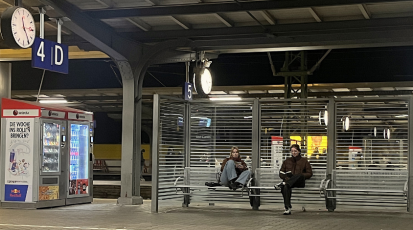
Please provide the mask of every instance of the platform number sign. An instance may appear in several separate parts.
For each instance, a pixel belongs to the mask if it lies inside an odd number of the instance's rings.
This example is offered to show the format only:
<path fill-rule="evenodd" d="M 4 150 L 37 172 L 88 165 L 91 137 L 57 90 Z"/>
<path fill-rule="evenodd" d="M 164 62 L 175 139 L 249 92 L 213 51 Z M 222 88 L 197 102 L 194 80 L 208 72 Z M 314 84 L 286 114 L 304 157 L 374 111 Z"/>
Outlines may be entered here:
<path fill-rule="evenodd" d="M 41 69 L 45 69 L 50 71 L 62 73 L 67 74 L 68 72 L 68 46 L 63 44 L 58 43 L 36 37 L 32 49 L 32 67 Z"/>
<path fill-rule="evenodd" d="M 193 89 L 193 84 L 186 82 L 185 83 L 183 89 L 184 100 L 192 100 L 193 94 L 192 95 Z"/>

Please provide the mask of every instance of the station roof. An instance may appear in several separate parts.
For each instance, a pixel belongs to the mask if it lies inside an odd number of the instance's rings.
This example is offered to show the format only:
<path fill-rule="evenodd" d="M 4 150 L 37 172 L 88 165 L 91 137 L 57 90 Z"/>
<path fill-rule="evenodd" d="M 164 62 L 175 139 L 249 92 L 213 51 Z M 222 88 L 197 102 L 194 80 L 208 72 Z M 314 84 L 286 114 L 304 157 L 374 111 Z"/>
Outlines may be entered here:
<path fill-rule="evenodd" d="M 401 0 L 334 0 L 329 1 L 317 0 L 302 0 L 279 1 L 253 0 L 249 1 L 239 0 L 120 0 L 23 0 L 23 6 L 30 9 L 38 22 L 39 16 L 36 7 L 45 5 L 64 6 L 73 6 L 77 13 L 93 21 L 99 21 L 107 30 L 134 41 L 150 45 L 167 40 L 176 39 L 188 39 L 188 45 L 178 48 L 183 51 L 203 50 L 211 53 L 252 52 L 298 50 L 398 46 L 413 45 L 412 33 L 413 29 L 413 1 Z M 99 51 L 95 47 L 85 40 L 67 29 L 63 29 L 63 42 L 84 51 Z M 65 17 L 64 13 L 49 7 L 47 10 L 46 37 L 54 41 L 56 34 L 56 24 L 50 18 Z M 13 5 L 15 0 L 0 0 L 0 12 Z M 11 54 L 1 50 L 0 57 L 4 60 L 18 60 L 19 57 L 6 56 Z M 85 58 L 100 57 L 107 57 L 105 54 L 98 52 L 85 54 Z M 0 48 L 7 49 L 4 44 L 0 44 Z M 79 53 L 71 56 L 81 58 Z"/>

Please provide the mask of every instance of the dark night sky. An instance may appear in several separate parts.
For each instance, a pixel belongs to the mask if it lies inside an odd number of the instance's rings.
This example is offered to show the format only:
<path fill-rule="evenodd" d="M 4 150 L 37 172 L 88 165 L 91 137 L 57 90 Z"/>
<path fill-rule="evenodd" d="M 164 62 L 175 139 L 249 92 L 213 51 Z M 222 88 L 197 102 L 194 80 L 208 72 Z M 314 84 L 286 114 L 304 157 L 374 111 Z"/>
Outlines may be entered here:
<path fill-rule="evenodd" d="M 413 55 L 413 47 L 399 47 L 395 48 L 356 49 L 338 50 L 333 50 L 323 62 L 320 68 L 309 79 L 309 83 L 369 82 L 392 81 L 409 81 L 413 79 L 413 67 L 411 63 Z M 253 53 L 249 54 L 221 54 L 218 59 L 213 60 L 211 67 L 214 75 L 214 85 L 258 85 L 283 84 L 283 77 L 272 77 L 268 58 L 266 53 Z M 120 78 L 118 70 L 114 67 L 116 75 L 110 66 L 115 64 L 109 60 L 95 60 L 70 60 L 68 75 L 46 72 L 43 89 L 76 89 L 99 88 L 116 88 L 121 87 L 118 78 Z M 163 87 L 154 77 L 155 77 L 166 86 L 179 86 L 185 81 L 185 66 L 182 62 L 177 64 L 168 64 L 150 67 L 149 71 L 153 76 L 147 73 L 144 83 L 144 87 Z M 38 90 L 43 70 L 32 69 L 29 61 L 23 62 L 14 62 L 12 72 L 12 90 Z M 308 67 L 310 68 L 323 56 L 324 50 L 308 52 Z M 284 58 L 284 52 L 273 52 L 272 57 L 278 71 L 282 65 Z"/>

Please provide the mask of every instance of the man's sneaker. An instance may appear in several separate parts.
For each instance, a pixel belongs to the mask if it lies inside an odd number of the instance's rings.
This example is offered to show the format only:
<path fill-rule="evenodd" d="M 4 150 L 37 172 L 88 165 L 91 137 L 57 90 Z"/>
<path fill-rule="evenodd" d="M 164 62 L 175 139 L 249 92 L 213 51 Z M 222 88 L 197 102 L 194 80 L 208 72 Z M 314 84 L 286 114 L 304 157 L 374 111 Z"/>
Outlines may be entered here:
<path fill-rule="evenodd" d="M 275 185 L 274 184 L 274 188 L 277 190 L 279 190 L 283 187 L 281 186 L 284 186 L 284 182 L 281 182 Z"/>
<path fill-rule="evenodd" d="M 283 214 L 284 215 L 291 215 L 291 208 L 285 208 L 285 210 Z"/>

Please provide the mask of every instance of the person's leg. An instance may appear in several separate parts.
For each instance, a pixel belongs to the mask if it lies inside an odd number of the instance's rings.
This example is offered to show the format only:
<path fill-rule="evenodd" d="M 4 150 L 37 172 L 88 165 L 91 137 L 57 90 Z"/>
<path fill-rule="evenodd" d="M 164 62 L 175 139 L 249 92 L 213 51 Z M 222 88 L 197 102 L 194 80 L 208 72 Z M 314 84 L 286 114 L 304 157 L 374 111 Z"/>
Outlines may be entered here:
<path fill-rule="evenodd" d="M 304 188 L 305 186 L 305 177 L 301 174 L 296 174 L 298 175 L 293 175 L 287 182 L 286 180 L 286 184 L 290 185 L 291 188 Z"/>
<path fill-rule="evenodd" d="M 233 160 L 228 160 L 226 164 L 223 171 L 222 172 L 220 179 L 220 183 L 223 185 L 228 186 L 230 181 L 236 178 L 237 178 L 237 176 L 235 168 L 235 164 Z"/>
<path fill-rule="evenodd" d="M 287 183 L 286 185 L 281 187 L 281 192 L 283 196 L 284 202 L 285 211 L 284 214 L 287 215 L 291 214 L 291 188 Z"/>
<path fill-rule="evenodd" d="M 235 182 L 241 184 L 241 185 L 245 185 L 245 184 L 250 177 L 251 172 L 248 170 L 244 170 L 246 171 L 243 171 Z"/>

